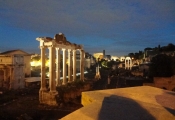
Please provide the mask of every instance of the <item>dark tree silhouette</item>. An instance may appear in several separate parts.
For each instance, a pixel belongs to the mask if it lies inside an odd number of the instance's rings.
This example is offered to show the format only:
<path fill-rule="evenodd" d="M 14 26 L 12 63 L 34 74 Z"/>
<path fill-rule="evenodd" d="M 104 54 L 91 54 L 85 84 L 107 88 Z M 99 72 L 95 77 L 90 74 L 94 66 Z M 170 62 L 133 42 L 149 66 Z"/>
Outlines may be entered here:
<path fill-rule="evenodd" d="M 155 55 L 157 56 L 153 57 L 151 61 L 152 63 L 150 67 L 150 75 L 153 77 L 169 77 L 173 75 L 173 73 L 174 75 L 173 70 L 174 72 L 173 63 L 174 65 L 173 60 L 171 56 L 168 56 L 164 54 L 158 54 L 160 55 Z"/>

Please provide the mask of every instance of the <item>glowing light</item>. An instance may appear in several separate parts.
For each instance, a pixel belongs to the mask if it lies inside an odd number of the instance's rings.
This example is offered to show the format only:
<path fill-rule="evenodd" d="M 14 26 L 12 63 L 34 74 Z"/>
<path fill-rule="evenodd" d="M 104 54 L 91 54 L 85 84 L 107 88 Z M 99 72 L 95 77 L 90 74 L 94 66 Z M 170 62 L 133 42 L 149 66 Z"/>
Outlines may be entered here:
<path fill-rule="evenodd" d="M 41 60 L 35 61 L 37 60 L 34 60 L 31 62 L 30 63 L 32 67 L 41 66 Z M 46 66 L 48 67 L 49 65 L 49 60 L 46 60 L 45 65 Z"/>

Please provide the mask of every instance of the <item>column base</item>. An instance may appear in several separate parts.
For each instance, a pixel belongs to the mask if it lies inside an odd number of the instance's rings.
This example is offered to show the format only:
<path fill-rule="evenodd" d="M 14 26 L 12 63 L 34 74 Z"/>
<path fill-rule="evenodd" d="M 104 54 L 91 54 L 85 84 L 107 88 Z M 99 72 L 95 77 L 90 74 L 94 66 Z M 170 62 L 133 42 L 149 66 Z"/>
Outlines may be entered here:
<path fill-rule="evenodd" d="M 67 83 L 62 83 L 62 85 L 67 85 Z"/>
<path fill-rule="evenodd" d="M 40 103 L 49 105 L 53 106 L 57 106 L 58 104 L 56 98 L 58 96 L 58 92 L 56 91 L 39 91 L 39 99 Z"/>
<path fill-rule="evenodd" d="M 68 81 L 68 83 L 74 82 L 72 81 Z"/>
<path fill-rule="evenodd" d="M 101 76 L 100 73 L 98 73 L 95 75 L 95 79 L 99 80 L 100 78 L 101 80 Z"/>
<path fill-rule="evenodd" d="M 55 79 L 56 83 L 56 86 L 61 86 L 61 84 L 60 79 Z M 59 82 L 58 83 L 58 81 L 59 81 Z"/>

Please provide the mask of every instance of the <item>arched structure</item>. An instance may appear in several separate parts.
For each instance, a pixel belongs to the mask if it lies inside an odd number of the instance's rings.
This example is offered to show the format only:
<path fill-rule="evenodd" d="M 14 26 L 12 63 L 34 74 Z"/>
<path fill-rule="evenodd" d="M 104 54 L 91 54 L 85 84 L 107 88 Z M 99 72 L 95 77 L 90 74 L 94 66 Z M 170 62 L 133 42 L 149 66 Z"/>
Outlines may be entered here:
<path fill-rule="evenodd" d="M 132 66 L 132 59 L 130 57 L 126 57 L 125 60 L 125 69 L 131 70 Z"/>
<path fill-rule="evenodd" d="M 66 37 L 62 33 L 56 34 L 54 38 L 46 37 L 40 37 L 35 39 L 40 42 L 41 56 L 41 86 L 39 94 L 40 103 L 45 103 L 51 105 L 57 105 L 55 97 L 58 94 L 56 90 L 56 86 L 62 85 L 66 85 L 67 83 L 68 82 L 75 81 L 76 79 L 76 51 L 79 50 L 80 52 L 80 79 L 83 80 L 84 80 L 84 51 L 82 45 L 73 44 L 66 40 Z M 48 48 L 49 50 L 49 58 L 50 62 L 49 69 L 49 92 L 47 87 L 46 89 L 45 69 L 45 49 Z M 60 52 L 62 49 L 63 57 L 63 79 L 61 84 L 60 77 Z M 68 69 L 66 66 L 66 60 L 68 57 Z M 67 77 L 68 76 L 68 80 L 67 82 Z M 68 71 L 68 75 L 67 75 L 67 71 Z"/>

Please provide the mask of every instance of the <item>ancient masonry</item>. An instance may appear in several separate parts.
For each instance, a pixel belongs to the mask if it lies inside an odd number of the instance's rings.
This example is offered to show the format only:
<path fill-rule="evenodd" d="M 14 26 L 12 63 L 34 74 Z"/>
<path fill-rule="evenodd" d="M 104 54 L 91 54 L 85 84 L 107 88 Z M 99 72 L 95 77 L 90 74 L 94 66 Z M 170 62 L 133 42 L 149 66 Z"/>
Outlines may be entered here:
<path fill-rule="evenodd" d="M 84 80 L 84 51 L 82 45 L 78 45 L 70 42 L 66 40 L 66 37 L 61 33 L 55 35 L 54 39 L 49 37 L 39 37 L 35 39 L 40 42 L 41 56 L 41 86 L 39 92 L 39 99 L 40 103 L 42 103 L 50 105 L 57 105 L 56 98 L 56 97 L 58 93 L 56 90 L 56 86 L 65 85 L 68 83 L 66 82 L 71 82 L 76 80 L 76 52 L 79 51 L 80 53 L 80 79 L 83 80 Z M 45 70 L 45 53 L 47 47 L 49 50 L 49 58 L 50 62 L 49 69 L 49 84 L 48 88 L 46 87 Z M 60 79 L 60 52 L 62 49 L 63 59 L 63 79 L 61 83 Z M 66 58 L 66 56 L 66 51 L 68 54 L 68 81 L 66 77 L 67 75 Z"/>

